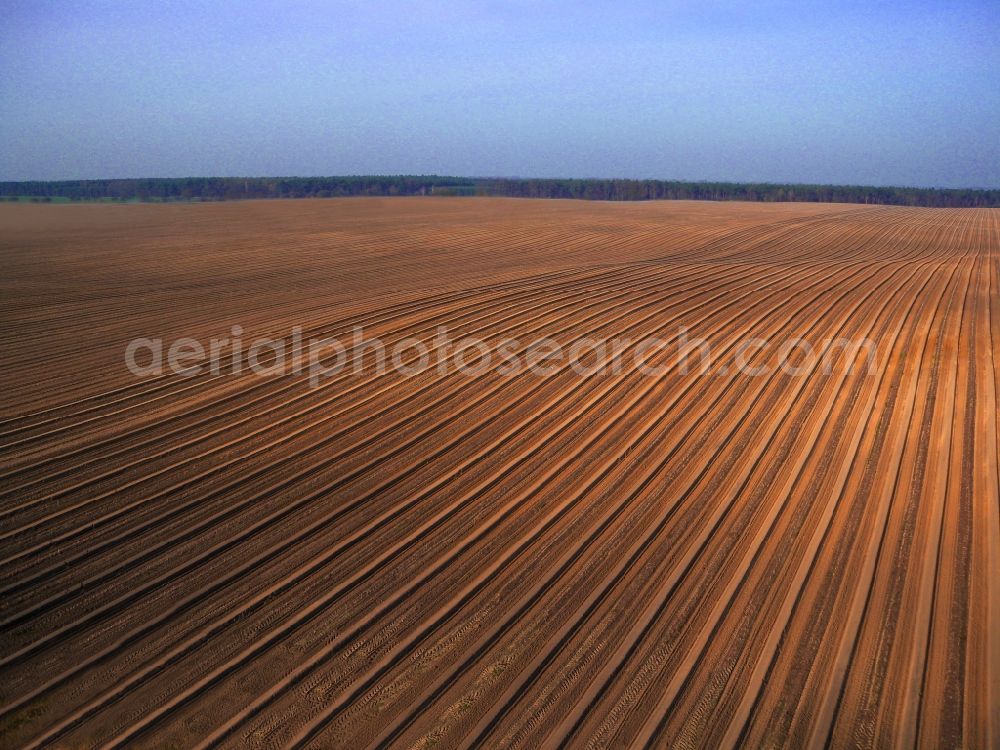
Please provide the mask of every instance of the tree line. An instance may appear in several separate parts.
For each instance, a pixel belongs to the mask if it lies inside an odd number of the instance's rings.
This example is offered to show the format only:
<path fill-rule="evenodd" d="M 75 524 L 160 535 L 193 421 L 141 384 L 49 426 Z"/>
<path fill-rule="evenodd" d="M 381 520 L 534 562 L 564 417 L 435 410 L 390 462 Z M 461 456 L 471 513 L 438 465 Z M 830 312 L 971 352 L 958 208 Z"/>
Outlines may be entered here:
<path fill-rule="evenodd" d="M 362 196 L 469 195 L 621 201 L 660 200 L 690 200 L 788 202 L 829 202 L 938 207 L 1000 207 L 1000 189 L 960 189 L 686 181 L 667 180 L 470 178 L 439 176 L 400 176 L 291 177 L 287 178 L 163 178 L 0 182 L 0 196 L 6 200 L 137 201 L 210 201 L 252 199 Z"/>

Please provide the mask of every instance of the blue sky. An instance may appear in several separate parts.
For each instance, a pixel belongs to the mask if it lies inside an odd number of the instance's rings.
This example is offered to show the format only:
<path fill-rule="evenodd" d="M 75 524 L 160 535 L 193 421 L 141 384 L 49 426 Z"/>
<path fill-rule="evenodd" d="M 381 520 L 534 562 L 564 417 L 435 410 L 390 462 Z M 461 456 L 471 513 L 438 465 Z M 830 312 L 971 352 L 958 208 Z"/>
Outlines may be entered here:
<path fill-rule="evenodd" d="M 487 176 L 618 177 L 1000 187 L 1000 2 L 713 2 L 547 2 L 543 0 L 262 2 L 60 2 L 8 0 L 0 5 L 0 179 L 29 179 L 209 175 L 301 175 L 430 173 Z"/>

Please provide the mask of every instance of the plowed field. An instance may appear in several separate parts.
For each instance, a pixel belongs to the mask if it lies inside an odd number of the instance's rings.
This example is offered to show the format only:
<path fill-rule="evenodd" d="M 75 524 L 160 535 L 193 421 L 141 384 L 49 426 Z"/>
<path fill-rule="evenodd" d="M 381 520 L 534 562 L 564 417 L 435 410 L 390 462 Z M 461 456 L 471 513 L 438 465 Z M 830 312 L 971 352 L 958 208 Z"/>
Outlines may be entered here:
<path fill-rule="evenodd" d="M 6 747 L 368 747 L 1000 747 L 1000 485 L 998 479 L 1000 360 L 1000 211 L 838 205 L 665 202 L 617 204 L 472 198 L 372 198 L 175 205 L 0 205 L 0 375 L 0 744 Z M 666 341 L 647 355 L 657 373 L 642 372 L 626 343 L 620 367 L 582 375 L 557 360 L 547 374 L 379 369 L 374 358 L 311 385 L 305 371 L 133 375 L 124 363 L 131 339 L 230 336 L 235 325 L 243 337 L 349 337 L 356 328 L 390 346 L 409 339 L 433 346 L 439 329 L 492 346 L 546 338 L 568 348 L 583 338 Z M 682 335 L 711 341 L 711 367 L 687 367 L 675 342 Z M 780 368 L 781 341 L 807 341 L 817 355 Z M 835 348 L 837 339 L 871 342 L 865 353 Z"/>

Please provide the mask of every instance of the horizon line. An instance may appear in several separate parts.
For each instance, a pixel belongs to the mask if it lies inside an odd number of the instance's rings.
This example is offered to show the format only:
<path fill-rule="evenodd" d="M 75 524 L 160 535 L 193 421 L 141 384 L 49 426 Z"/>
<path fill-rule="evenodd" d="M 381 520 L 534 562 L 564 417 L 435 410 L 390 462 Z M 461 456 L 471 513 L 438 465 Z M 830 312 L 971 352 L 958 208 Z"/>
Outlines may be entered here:
<path fill-rule="evenodd" d="M 683 184 L 707 184 L 809 187 L 959 191 L 1000 191 L 1000 185 L 994 187 L 970 186 L 953 187 L 897 184 L 802 182 L 765 180 L 699 179 L 648 177 L 610 177 L 604 176 L 570 177 L 560 176 L 552 177 L 505 175 L 463 175 L 432 173 L 387 173 L 355 173 L 304 175 L 299 174 L 275 175 L 203 175 L 116 177 L 0 179 L 0 185 L 31 183 L 45 184 L 64 183 L 158 180 L 209 180 L 213 179 L 232 180 L 281 180 L 393 178 L 425 178 L 477 181 L 499 180 L 518 181 L 545 181 L 584 182 L 593 181 L 678 183 Z"/>

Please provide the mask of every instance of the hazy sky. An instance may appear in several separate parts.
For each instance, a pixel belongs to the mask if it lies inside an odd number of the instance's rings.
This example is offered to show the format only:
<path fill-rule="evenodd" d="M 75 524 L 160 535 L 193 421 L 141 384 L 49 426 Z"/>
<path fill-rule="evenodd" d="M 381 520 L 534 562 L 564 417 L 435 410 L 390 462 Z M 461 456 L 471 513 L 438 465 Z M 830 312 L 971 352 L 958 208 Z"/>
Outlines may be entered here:
<path fill-rule="evenodd" d="M 614 2 L 341 0 L 329 2 L 62 2 L 3 0 L 0 4 L 0 179 L 25 179 L 213 175 L 307 175 L 428 173 L 483 176 L 586 176 L 1000 187 L 1000 2 L 834 2 L 830 0 Z"/>

